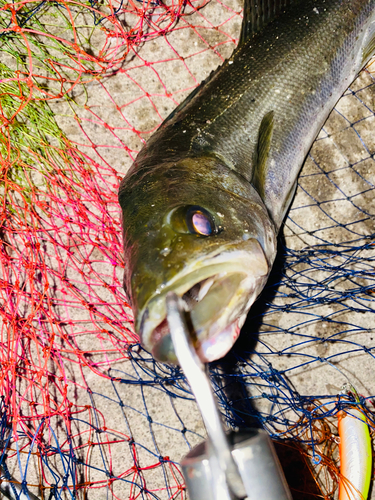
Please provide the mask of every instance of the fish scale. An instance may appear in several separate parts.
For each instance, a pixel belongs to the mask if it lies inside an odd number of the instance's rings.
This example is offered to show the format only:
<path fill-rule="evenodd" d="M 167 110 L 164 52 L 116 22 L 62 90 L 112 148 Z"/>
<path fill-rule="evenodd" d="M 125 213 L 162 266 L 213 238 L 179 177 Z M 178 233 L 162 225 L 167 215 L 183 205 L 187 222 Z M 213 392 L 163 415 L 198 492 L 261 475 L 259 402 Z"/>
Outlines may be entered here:
<path fill-rule="evenodd" d="M 164 145 L 170 159 L 179 156 L 208 152 L 219 155 L 229 167 L 236 170 L 248 180 L 252 180 L 254 165 L 254 152 L 257 144 L 259 127 L 263 116 L 270 111 L 275 111 L 272 147 L 269 153 L 269 180 L 266 187 L 272 199 L 265 202 L 277 226 L 281 224 L 285 211 L 285 185 L 292 189 L 302 162 L 316 136 L 334 105 L 362 67 L 363 60 L 353 63 L 375 4 L 374 2 L 350 2 L 307 1 L 298 6 L 298 14 L 294 11 L 281 19 L 277 19 L 262 32 L 249 40 L 226 61 L 192 99 L 173 115 L 171 120 L 167 119 L 151 140 L 137 161 L 141 164 L 152 156 L 154 147 L 160 149 L 160 140 Z"/>
<path fill-rule="evenodd" d="M 166 323 L 165 297 L 169 290 L 180 296 L 187 294 L 200 282 L 209 279 L 214 280 L 211 289 L 188 313 L 197 351 L 203 361 L 218 359 L 228 351 L 235 340 L 251 305 L 264 287 L 276 254 L 276 237 L 294 193 L 299 171 L 314 140 L 336 102 L 375 51 L 375 0 L 246 0 L 240 43 L 232 56 L 215 71 L 167 118 L 142 149 L 120 186 L 119 199 L 123 213 L 124 248 L 127 265 L 123 282 L 133 305 L 136 328 L 145 347 L 161 360 L 176 361 Z M 191 217 L 196 213 L 206 221 L 207 235 L 195 230 Z M 220 287 L 222 276 L 226 285 Z"/>

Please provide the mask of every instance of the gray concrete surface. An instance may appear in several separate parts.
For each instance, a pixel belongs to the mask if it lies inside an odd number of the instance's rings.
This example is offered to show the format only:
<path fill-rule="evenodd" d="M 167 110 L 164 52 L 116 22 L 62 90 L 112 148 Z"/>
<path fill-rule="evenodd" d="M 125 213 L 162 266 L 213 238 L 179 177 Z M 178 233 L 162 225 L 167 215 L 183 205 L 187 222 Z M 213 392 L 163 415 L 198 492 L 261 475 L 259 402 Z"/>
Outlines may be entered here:
<path fill-rule="evenodd" d="M 119 139 L 135 152 L 140 149 L 141 143 L 190 91 L 193 86 L 207 76 L 234 48 L 233 39 L 239 35 L 241 2 L 233 0 L 224 2 L 212 1 L 200 11 L 184 18 L 177 29 L 166 38 L 159 37 L 144 44 L 124 67 L 124 72 L 87 86 L 88 96 L 76 92 L 73 107 L 81 119 L 82 126 L 95 143 L 100 145 L 100 155 L 122 176 L 131 164 L 131 158 L 121 146 Z M 79 481 L 103 481 L 101 489 L 89 489 L 86 497 L 81 491 L 77 497 L 98 500 L 115 497 L 103 484 L 112 482 L 101 470 L 111 465 L 114 476 L 121 473 L 124 480 L 112 483 L 111 487 L 115 495 L 122 500 L 133 498 L 186 498 L 185 493 L 178 493 L 169 464 L 139 472 L 138 485 L 142 485 L 141 477 L 154 496 L 133 489 L 131 485 L 134 476 L 132 448 L 122 440 L 125 434 L 134 440 L 138 466 L 143 469 L 158 462 L 159 455 L 178 463 L 188 450 L 204 438 L 205 433 L 199 413 L 193 400 L 182 389 L 170 388 L 172 392 L 187 398 L 169 396 L 158 383 L 142 386 L 139 381 L 151 378 L 141 369 L 151 366 L 149 361 L 140 361 L 137 367 L 129 361 L 112 365 L 118 376 L 138 383 L 114 383 L 99 377 L 85 366 L 80 373 L 73 362 L 70 368 L 75 387 L 82 386 L 75 396 L 77 404 L 92 404 L 101 413 L 88 412 L 82 416 L 82 422 L 73 423 L 81 431 L 91 432 L 85 420 L 105 419 L 106 433 L 92 437 L 99 442 L 112 441 L 110 454 L 107 445 L 92 447 L 88 457 L 82 450 L 82 458 L 90 463 L 90 468 L 79 467 Z M 298 190 L 283 232 L 288 248 L 303 252 L 306 247 L 324 242 L 344 243 L 374 233 L 374 199 L 375 170 L 372 155 L 375 151 L 375 86 L 368 87 L 374 82 L 369 72 L 364 72 L 352 86 L 353 91 L 364 89 L 355 96 L 350 93 L 343 97 L 322 131 L 303 169 Z M 332 277 L 332 268 L 315 270 L 303 263 L 298 263 L 288 271 L 289 278 L 295 273 L 297 283 L 332 282 L 332 292 L 341 297 L 339 302 L 307 303 L 304 310 L 279 313 L 275 307 L 265 318 L 256 348 L 278 370 L 288 370 L 288 378 L 298 392 L 305 395 L 330 394 L 349 380 L 363 396 L 375 395 L 373 355 L 348 343 L 352 341 L 368 348 L 375 346 L 373 314 L 374 304 L 371 294 L 342 299 L 341 291 L 369 283 L 366 277 L 360 276 L 355 283 L 344 277 Z M 71 109 L 63 102 L 51 104 L 61 127 L 71 140 L 83 144 L 88 142 L 78 128 Z M 340 264 L 347 269 L 370 269 L 373 250 L 369 249 L 350 261 L 335 255 L 340 276 Z M 276 306 L 294 302 L 289 283 L 281 286 L 274 302 Z M 306 360 L 306 356 L 320 357 L 322 361 L 295 368 Z M 263 411 L 270 411 L 270 403 L 260 400 L 255 403 Z M 334 334 L 342 343 L 328 343 L 321 340 Z M 261 395 L 263 387 L 250 388 L 251 396 Z M 56 433 L 62 440 L 65 430 L 56 423 Z M 116 137 L 105 128 L 101 120 L 114 128 Z M 19 465 L 13 462 L 12 472 L 17 478 Z M 92 115 L 83 104 L 95 111 L 97 118 L 94 123 Z M 59 474 L 63 474 L 62 465 L 56 462 L 55 467 Z M 75 319 L 88 320 L 82 310 Z M 350 127 L 342 114 L 352 123 L 359 122 L 356 127 Z M 350 311 L 351 306 L 362 309 L 367 312 Z M 91 155 L 93 150 L 82 146 L 82 150 Z M 140 136 L 133 132 L 133 127 L 143 132 Z M 84 388 L 85 384 L 93 391 L 91 396 Z M 39 474 L 36 461 L 34 465 L 34 474 Z M 88 338 L 86 342 L 94 342 L 96 338 Z M 323 296 L 330 291 L 325 286 Z M 185 27 L 187 22 L 196 29 Z M 281 357 L 274 354 L 283 350 Z M 261 378 L 252 381 L 261 384 Z"/>

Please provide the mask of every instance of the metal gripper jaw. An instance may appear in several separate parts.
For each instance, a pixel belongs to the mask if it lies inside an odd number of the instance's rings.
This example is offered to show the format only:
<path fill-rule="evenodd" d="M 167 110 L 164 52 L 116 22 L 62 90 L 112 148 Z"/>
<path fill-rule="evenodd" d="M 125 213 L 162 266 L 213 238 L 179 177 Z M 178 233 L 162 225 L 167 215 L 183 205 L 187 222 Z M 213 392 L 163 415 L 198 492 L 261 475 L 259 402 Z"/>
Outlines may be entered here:
<path fill-rule="evenodd" d="M 167 296 L 167 317 L 176 356 L 195 397 L 206 427 L 208 439 L 191 450 L 182 461 L 182 468 L 188 491 L 190 500 L 292 500 L 290 492 L 271 440 L 265 431 L 258 429 L 251 429 L 244 432 L 231 432 L 227 434 L 224 430 L 211 385 L 204 366 L 198 357 L 191 342 L 190 335 L 184 317 L 183 305 L 177 295 L 171 292 Z"/>

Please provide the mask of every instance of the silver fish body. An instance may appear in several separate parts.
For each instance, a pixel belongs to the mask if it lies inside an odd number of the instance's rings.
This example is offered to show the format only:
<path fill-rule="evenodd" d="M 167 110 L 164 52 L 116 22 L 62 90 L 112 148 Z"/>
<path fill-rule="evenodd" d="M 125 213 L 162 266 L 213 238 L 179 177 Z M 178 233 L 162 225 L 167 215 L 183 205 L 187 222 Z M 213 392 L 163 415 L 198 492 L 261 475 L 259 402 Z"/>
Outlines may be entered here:
<path fill-rule="evenodd" d="M 240 44 L 231 57 L 191 94 L 163 123 L 139 154 L 120 187 L 119 198 L 123 213 L 124 247 L 127 263 L 124 284 L 133 305 L 135 325 L 143 343 L 159 359 L 173 362 L 174 356 L 165 319 L 165 294 L 172 289 L 184 298 L 197 351 L 203 361 L 217 359 L 228 351 L 237 337 L 249 309 L 265 284 L 275 257 L 277 234 L 294 194 L 298 175 L 304 160 L 315 138 L 337 101 L 375 51 L 375 0 L 247 0 Z"/>

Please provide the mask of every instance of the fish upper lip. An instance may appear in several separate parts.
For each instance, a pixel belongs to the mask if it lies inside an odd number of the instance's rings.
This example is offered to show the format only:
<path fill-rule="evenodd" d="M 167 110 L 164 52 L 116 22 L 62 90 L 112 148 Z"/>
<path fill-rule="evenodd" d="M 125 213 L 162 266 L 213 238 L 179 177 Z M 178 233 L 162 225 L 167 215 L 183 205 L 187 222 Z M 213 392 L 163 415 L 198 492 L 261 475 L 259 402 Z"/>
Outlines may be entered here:
<path fill-rule="evenodd" d="M 250 239 L 239 244 L 232 244 L 225 247 L 222 251 L 213 253 L 195 261 L 183 271 L 179 273 L 166 285 L 155 293 L 138 314 L 137 321 L 137 329 L 141 336 L 142 342 L 148 350 L 152 350 L 154 346 L 151 338 L 153 331 L 166 319 L 165 295 L 172 290 L 180 296 L 184 294 L 196 284 L 216 275 L 223 272 L 229 273 L 240 273 L 246 275 L 250 275 L 257 279 L 268 275 L 270 267 L 260 243 L 255 239 Z"/>

